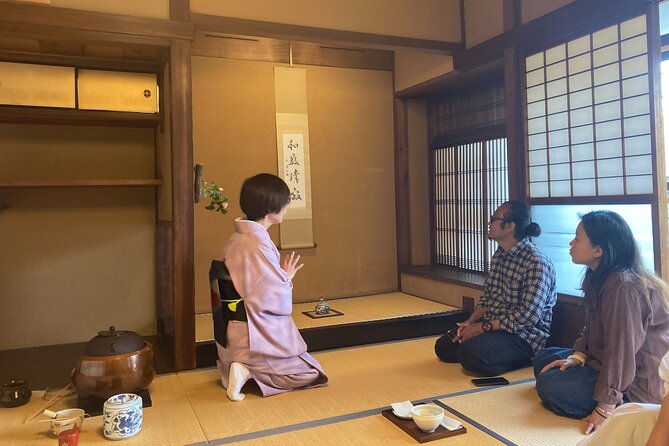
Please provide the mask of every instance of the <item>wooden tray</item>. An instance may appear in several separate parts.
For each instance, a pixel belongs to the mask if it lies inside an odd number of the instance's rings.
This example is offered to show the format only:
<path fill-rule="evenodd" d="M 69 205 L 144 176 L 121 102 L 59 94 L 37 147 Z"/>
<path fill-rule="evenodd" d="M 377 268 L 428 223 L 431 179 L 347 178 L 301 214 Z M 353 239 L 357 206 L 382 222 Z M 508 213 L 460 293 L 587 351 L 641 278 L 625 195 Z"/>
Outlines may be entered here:
<path fill-rule="evenodd" d="M 467 431 L 464 426 L 456 430 L 451 431 L 440 425 L 433 433 L 426 433 L 421 431 L 412 419 L 406 419 L 400 418 L 394 415 L 392 409 L 386 409 L 381 412 L 384 417 L 385 417 L 413 438 L 420 443 L 423 443 L 466 433 Z"/>

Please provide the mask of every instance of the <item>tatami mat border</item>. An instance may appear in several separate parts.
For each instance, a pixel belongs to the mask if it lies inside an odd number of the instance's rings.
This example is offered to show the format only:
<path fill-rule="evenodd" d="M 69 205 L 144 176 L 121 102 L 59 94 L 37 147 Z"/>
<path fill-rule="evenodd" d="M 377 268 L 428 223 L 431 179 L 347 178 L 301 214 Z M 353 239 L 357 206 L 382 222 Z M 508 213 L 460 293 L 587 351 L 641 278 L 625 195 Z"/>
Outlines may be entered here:
<path fill-rule="evenodd" d="M 389 405 L 380 407 L 338 416 L 284 426 L 227 437 L 211 440 L 207 443 L 198 443 L 187 446 L 200 446 L 207 445 L 214 446 L 228 444 L 296 431 L 336 423 L 377 415 L 383 410 L 390 408 Z M 467 416 L 455 410 L 438 400 L 469 394 L 487 391 L 496 388 L 494 387 L 479 388 L 472 389 L 424 398 L 415 401 L 414 404 L 434 402 L 494 438 L 510 446 L 518 446 L 502 436 Z M 522 380 L 513 381 L 508 385 L 515 385 L 530 382 L 535 380 L 535 378 L 520 379 Z"/>

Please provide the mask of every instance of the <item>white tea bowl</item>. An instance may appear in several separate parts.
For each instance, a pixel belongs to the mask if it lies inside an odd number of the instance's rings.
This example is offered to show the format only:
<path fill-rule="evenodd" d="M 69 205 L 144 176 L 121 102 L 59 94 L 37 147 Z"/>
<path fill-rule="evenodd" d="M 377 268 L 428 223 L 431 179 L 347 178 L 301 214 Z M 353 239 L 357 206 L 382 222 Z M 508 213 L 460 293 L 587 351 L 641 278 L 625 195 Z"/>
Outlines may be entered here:
<path fill-rule="evenodd" d="M 76 408 L 74 409 L 69 409 L 61 410 L 56 412 L 45 410 L 44 414 L 50 417 L 50 420 L 43 420 L 51 422 L 50 423 L 52 433 L 56 436 L 65 430 L 72 429 L 81 430 L 85 416 L 85 410 Z"/>
<path fill-rule="evenodd" d="M 440 424 L 444 417 L 444 409 L 434 404 L 424 404 L 413 407 L 411 414 L 414 421 L 423 432 L 430 433 L 434 431 Z"/>

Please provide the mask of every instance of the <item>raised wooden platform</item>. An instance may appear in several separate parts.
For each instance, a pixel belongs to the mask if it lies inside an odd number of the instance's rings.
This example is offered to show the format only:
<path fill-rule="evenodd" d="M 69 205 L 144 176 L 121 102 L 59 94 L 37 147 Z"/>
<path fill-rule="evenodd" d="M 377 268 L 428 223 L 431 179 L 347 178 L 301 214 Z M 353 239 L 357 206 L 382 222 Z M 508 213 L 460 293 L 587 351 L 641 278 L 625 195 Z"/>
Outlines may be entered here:
<path fill-rule="evenodd" d="M 314 309 L 317 302 L 294 304 L 293 318 L 311 352 L 339 348 L 443 334 L 449 326 L 466 319 L 468 314 L 457 308 L 399 292 L 365 296 L 328 301 L 331 307 L 344 315 L 317 319 L 312 319 L 302 313 Z M 217 357 L 210 314 L 196 315 L 196 362 L 198 368 L 213 366 Z"/>

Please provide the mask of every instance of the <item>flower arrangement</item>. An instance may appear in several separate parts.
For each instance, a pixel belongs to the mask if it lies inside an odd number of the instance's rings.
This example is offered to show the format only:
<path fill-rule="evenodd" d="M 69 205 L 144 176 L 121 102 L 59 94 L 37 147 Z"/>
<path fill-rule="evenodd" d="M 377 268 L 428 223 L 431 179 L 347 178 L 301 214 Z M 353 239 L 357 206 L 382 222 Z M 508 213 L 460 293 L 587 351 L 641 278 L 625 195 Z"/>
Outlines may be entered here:
<path fill-rule="evenodd" d="M 202 181 L 202 193 L 205 198 L 210 198 L 210 203 L 204 208 L 210 211 L 219 212 L 223 214 L 227 213 L 228 202 L 228 198 L 223 195 L 224 189 L 220 187 L 214 182 L 210 182 Z"/>

